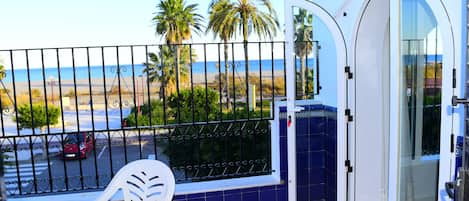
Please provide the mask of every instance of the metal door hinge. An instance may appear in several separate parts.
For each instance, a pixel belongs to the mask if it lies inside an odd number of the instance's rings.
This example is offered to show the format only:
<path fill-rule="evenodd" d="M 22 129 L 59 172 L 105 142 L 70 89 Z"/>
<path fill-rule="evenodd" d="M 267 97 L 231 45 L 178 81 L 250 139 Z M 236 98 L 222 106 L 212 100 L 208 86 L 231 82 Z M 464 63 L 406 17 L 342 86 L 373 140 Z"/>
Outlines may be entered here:
<path fill-rule="evenodd" d="M 456 69 L 453 69 L 453 73 L 452 84 L 452 88 L 455 89 L 456 87 L 457 82 L 456 81 Z"/>
<path fill-rule="evenodd" d="M 350 160 L 346 160 L 345 163 L 345 167 L 347 168 L 347 172 L 349 173 L 353 172 L 353 166 L 352 168 Z"/>
<path fill-rule="evenodd" d="M 353 116 L 351 114 L 351 110 L 350 109 L 346 109 L 345 112 L 345 116 L 347 117 L 347 121 L 350 122 L 354 121 L 353 120 Z"/>
<path fill-rule="evenodd" d="M 454 139 L 455 135 L 453 134 L 451 134 L 450 140 L 451 144 L 450 145 L 450 149 L 451 153 L 454 153 Z"/>
<path fill-rule="evenodd" d="M 345 73 L 347 74 L 347 78 L 349 79 L 353 79 L 353 72 L 352 74 L 350 66 L 345 66 Z"/>

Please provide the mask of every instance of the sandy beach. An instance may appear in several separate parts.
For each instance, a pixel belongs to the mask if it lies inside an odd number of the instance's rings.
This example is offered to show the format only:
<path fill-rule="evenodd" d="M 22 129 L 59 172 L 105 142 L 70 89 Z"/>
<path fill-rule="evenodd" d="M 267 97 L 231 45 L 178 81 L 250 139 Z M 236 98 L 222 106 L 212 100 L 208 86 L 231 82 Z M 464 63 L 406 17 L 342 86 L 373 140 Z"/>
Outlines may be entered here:
<path fill-rule="evenodd" d="M 131 107 L 139 102 L 143 103 L 148 101 L 150 94 L 150 99 L 159 99 L 159 94 L 160 84 L 156 81 L 149 84 L 150 91 L 148 93 L 147 76 L 135 77 L 135 81 L 130 77 L 120 77 L 120 97 L 119 94 L 119 79 L 115 77 L 103 79 L 95 78 L 91 79 L 91 90 L 92 98 L 90 95 L 90 83 L 88 79 L 80 79 L 76 81 L 76 86 L 74 80 L 62 80 L 59 88 L 58 82 L 52 85 L 46 82 L 46 91 L 49 103 L 59 105 L 60 99 L 64 105 L 64 110 L 74 110 L 77 105 L 79 109 L 90 109 L 91 98 L 94 109 L 104 109 L 105 100 L 107 99 L 108 106 L 112 108 L 118 108 L 120 99 L 122 100 L 122 106 L 126 108 Z M 25 82 L 19 82 L 15 83 L 16 96 L 18 104 L 24 104 L 29 103 L 30 88 L 41 96 L 42 102 L 44 98 L 43 94 L 45 94 L 43 81 L 32 81 L 31 83 Z M 193 80 L 194 86 L 205 86 L 205 74 L 193 74 Z M 218 73 L 207 73 L 208 85 L 216 88 L 218 81 Z M 262 75 L 264 83 L 271 83 L 272 71 L 263 71 Z M 9 92 L 10 97 L 14 99 L 13 86 L 11 82 L 4 82 L 5 86 Z M 236 83 L 244 82 L 244 75 L 237 74 L 236 77 Z M 275 78 L 283 78 L 283 71 L 274 71 Z M 250 73 L 250 77 L 259 78 L 259 72 Z M 77 101 L 75 104 L 75 89 L 77 92 Z M 62 98 L 59 98 L 60 94 L 59 89 L 61 90 Z"/>

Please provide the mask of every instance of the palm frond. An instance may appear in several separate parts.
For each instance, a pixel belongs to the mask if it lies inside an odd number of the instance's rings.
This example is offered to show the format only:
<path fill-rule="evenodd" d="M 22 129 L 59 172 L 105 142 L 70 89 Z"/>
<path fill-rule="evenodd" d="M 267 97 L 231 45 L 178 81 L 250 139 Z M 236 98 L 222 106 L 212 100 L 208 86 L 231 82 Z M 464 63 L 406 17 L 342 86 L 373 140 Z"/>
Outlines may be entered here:
<path fill-rule="evenodd" d="M 161 36 L 165 39 L 167 44 L 179 44 L 186 40 L 190 39 L 192 37 L 192 33 L 200 34 L 204 28 L 202 23 L 204 20 L 203 16 L 197 13 L 198 4 L 192 4 L 186 5 L 185 0 L 162 0 L 157 6 L 158 11 L 154 13 L 156 14 L 152 19 L 155 25 L 156 30 L 156 34 Z"/>
<path fill-rule="evenodd" d="M 206 32 L 212 31 L 215 34 L 214 37 L 218 37 L 223 40 L 226 38 L 230 39 L 234 37 L 237 33 L 241 33 L 245 39 L 253 32 L 262 38 L 271 38 L 276 35 L 279 24 L 276 13 L 272 6 L 271 2 L 268 0 L 259 0 L 255 3 L 250 0 L 239 0 L 235 1 L 227 0 L 212 0 L 209 6 L 209 21 Z"/>

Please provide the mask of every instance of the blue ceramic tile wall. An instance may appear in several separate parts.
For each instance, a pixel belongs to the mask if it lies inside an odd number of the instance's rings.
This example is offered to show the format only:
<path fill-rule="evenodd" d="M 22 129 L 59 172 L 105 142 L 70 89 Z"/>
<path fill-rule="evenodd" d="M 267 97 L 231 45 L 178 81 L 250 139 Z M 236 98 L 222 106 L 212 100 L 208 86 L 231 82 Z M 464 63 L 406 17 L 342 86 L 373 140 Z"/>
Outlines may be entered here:
<path fill-rule="evenodd" d="M 237 190 L 222 191 L 214 192 L 202 193 L 187 195 L 181 195 L 175 196 L 174 201 L 287 201 L 287 192 L 286 185 L 278 185 L 276 186 L 270 186 L 266 187 L 252 188 Z"/>
<path fill-rule="evenodd" d="M 335 109 L 327 106 L 319 105 L 312 105 L 310 106 L 305 106 L 305 112 L 314 113 L 315 115 L 297 118 L 297 164 L 298 186 L 298 201 L 312 201 L 319 200 L 336 201 L 336 161 L 336 117 L 330 113 L 336 113 Z M 281 185 L 235 190 L 202 193 L 176 196 L 173 201 L 287 201 L 287 187 L 285 183 Z M 286 119 L 280 119 L 280 171 L 282 180 L 287 181 L 287 136 Z M 286 112 L 285 108 L 281 108 L 280 112 Z"/>
<path fill-rule="evenodd" d="M 328 164 L 328 141 L 329 137 L 328 128 L 328 118 L 326 114 L 326 107 L 319 105 L 313 105 L 311 106 L 305 106 L 305 110 L 300 113 L 297 117 L 297 126 L 296 130 L 297 140 L 297 159 L 298 191 L 297 195 L 299 201 L 303 201 L 326 200 L 330 187 L 328 184 L 327 164 Z"/>
<path fill-rule="evenodd" d="M 326 144 L 326 171 L 327 185 L 328 187 L 326 191 L 327 194 L 326 199 L 328 201 L 336 201 L 337 199 L 336 182 L 337 184 L 337 142 L 337 119 L 336 115 L 331 115 L 327 115 L 327 120 L 326 131 L 327 135 Z M 336 114 L 336 111 L 332 109 L 325 109 L 325 111 L 334 113 Z"/>

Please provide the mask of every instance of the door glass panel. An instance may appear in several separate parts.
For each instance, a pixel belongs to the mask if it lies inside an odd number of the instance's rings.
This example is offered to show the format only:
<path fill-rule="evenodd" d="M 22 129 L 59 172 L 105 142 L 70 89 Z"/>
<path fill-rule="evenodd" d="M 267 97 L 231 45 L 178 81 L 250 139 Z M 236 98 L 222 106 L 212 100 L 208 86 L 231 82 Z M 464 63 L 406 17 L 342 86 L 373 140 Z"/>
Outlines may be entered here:
<path fill-rule="evenodd" d="M 296 114 L 297 158 L 297 201 L 322 200 L 336 200 L 337 191 L 336 186 L 337 134 L 337 62 L 335 42 L 326 25 L 315 15 L 303 9 L 297 8 L 293 9 L 295 53 L 296 87 L 296 106 L 304 109 Z"/>
<path fill-rule="evenodd" d="M 401 47 L 400 98 L 400 144 L 399 177 L 399 197 L 401 201 L 437 200 L 440 144 L 441 100 L 442 73 L 442 46 L 437 22 L 428 4 L 423 0 L 401 0 Z"/>

